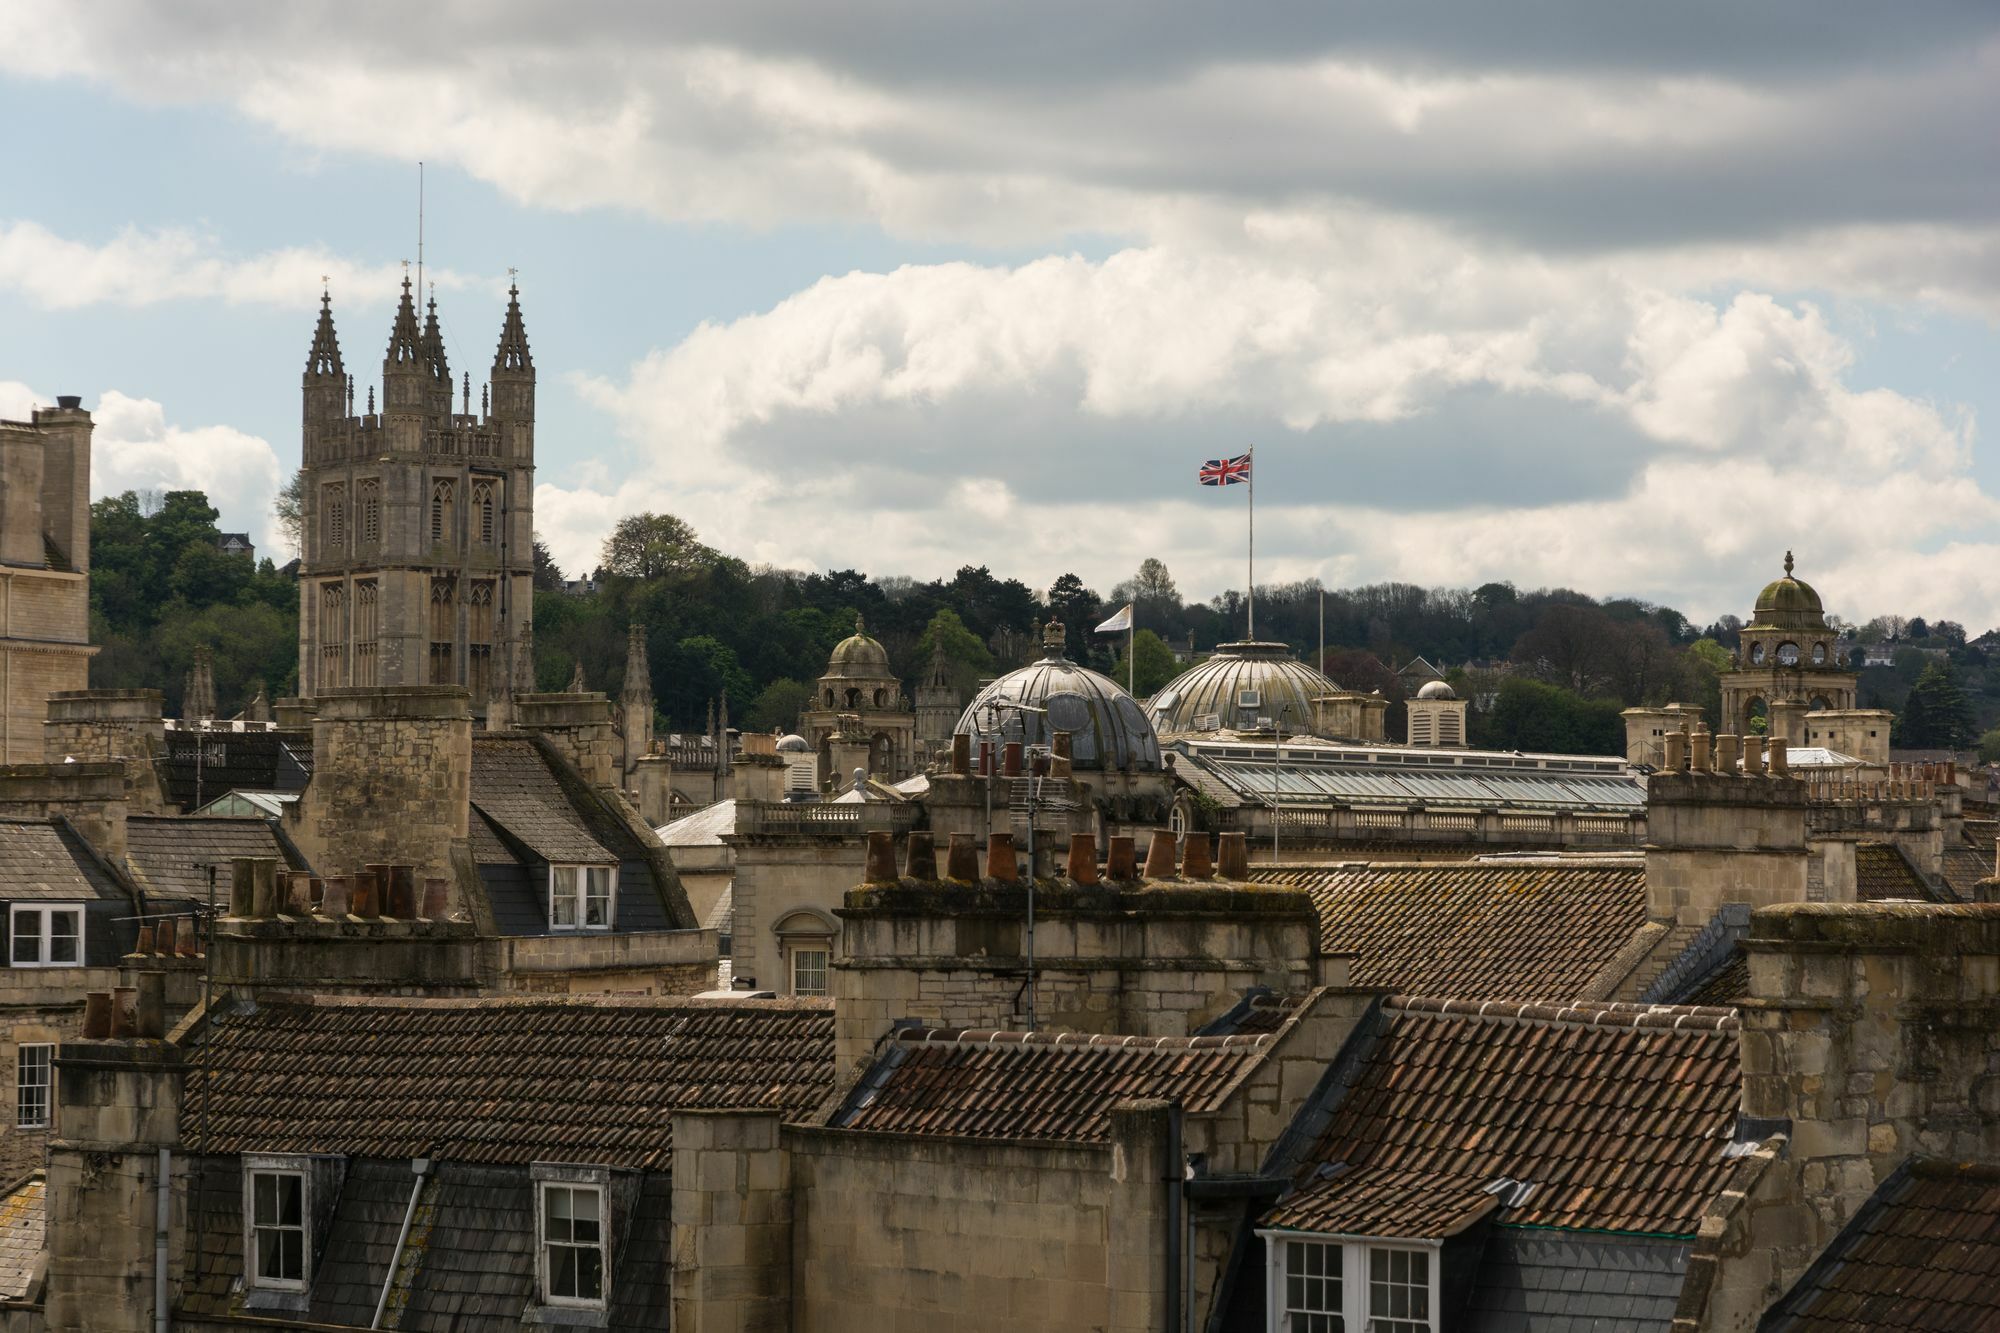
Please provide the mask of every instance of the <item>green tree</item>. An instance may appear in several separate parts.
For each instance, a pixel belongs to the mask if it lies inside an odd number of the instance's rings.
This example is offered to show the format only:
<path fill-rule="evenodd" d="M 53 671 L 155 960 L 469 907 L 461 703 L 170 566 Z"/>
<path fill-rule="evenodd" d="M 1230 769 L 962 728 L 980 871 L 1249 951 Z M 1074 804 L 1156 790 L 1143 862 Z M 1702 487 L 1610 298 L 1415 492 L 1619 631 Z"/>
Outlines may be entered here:
<path fill-rule="evenodd" d="M 534 534 L 531 543 L 533 565 L 532 586 L 537 591 L 562 592 L 565 586 L 566 580 L 565 574 L 557 564 L 539 534 Z"/>
<path fill-rule="evenodd" d="M 303 493 L 303 470 L 296 470 L 288 482 L 279 491 L 273 499 L 272 512 L 281 541 L 292 556 L 302 555 L 304 516 Z"/>
<path fill-rule="evenodd" d="M 1130 680 L 1133 693 L 1140 699 L 1147 698 L 1158 691 L 1180 673 L 1181 666 L 1164 640 L 1150 629 L 1139 629 L 1131 638 L 1129 653 L 1121 652 L 1112 669 L 1112 678 L 1123 687 Z"/>
<path fill-rule="evenodd" d="M 1990 764 L 2000 763 L 2000 729 L 1986 731 L 1978 740 L 1978 759 L 1981 764 Z"/>
<path fill-rule="evenodd" d="M 1910 690 L 1897 724 L 1897 741 L 1905 748 L 1962 749 L 1971 744 L 1977 735 L 1971 703 L 1959 682 L 1955 671 L 1947 660 L 1934 660 L 1925 666 Z"/>
<path fill-rule="evenodd" d="M 641 513 L 621 518 L 603 544 L 601 558 L 603 572 L 614 576 L 644 580 L 697 573 L 713 567 L 719 554 L 699 541 L 693 528 L 678 517 L 665 514 Z"/>
<path fill-rule="evenodd" d="M 763 687 L 752 702 L 744 720 L 747 726 L 758 731 L 784 730 L 788 732 L 796 731 L 799 717 L 810 705 L 815 687 L 810 682 L 788 678 L 773 681 Z"/>
<path fill-rule="evenodd" d="M 992 654 L 954 611 L 945 607 L 934 614 L 916 644 L 915 655 L 919 670 L 926 670 L 934 652 L 941 647 L 951 673 L 952 686 L 964 697 L 970 697 L 978 679 L 994 670 Z"/>
<path fill-rule="evenodd" d="M 1590 700 L 1559 686 L 1515 675 L 1501 684 L 1493 711 L 1485 715 L 1473 714 L 1474 743 L 1492 748 L 1533 752 L 1612 755 L 1622 753 L 1624 742 L 1621 706 L 1616 700 Z"/>

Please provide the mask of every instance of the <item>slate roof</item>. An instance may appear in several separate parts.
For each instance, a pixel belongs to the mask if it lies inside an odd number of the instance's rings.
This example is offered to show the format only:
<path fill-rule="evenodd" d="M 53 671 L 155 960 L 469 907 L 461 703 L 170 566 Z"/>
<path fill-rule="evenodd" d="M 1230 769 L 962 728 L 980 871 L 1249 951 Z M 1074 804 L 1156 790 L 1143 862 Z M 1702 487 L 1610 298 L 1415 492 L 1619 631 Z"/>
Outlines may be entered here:
<path fill-rule="evenodd" d="M 1856 845 L 1857 898 L 1861 901 L 1876 901 L 1894 899 L 1930 900 L 1933 896 L 1928 886 L 1909 864 L 1895 844 L 1883 842 L 1861 842 Z"/>
<path fill-rule="evenodd" d="M 1749 973 L 1747 957 L 1739 949 L 1720 967 L 1678 997 L 1678 1003 L 1699 1006 L 1730 1006 L 1749 995 Z"/>
<path fill-rule="evenodd" d="M 634 850 L 632 836 L 580 794 L 569 790 L 531 738 L 503 734 L 474 736 L 470 799 L 474 807 L 543 862 L 617 863 Z M 486 844 L 478 843 L 474 852 L 483 859 L 492 852 L 479 852 Z"/>
<path fill-rule="evenodd" d="M 1893 1172 L 1788 1293 L 1764 1316 L 1759 1333 L 1845 1333 L 1862 1330 L 1968 1330 L 2000 1328 L 2000 1208 L 2000 1167 L 1914 1161 Z"/>
<path fill-rule="evenodd" d="M 1293 884 L 1307 889 L 1321 920 L 1321 952 L 1353 954 L 1352 984 L 1411 993 L 1516 1000 L 1567 1000 L 1587 994 L 1588 983 L 1625 947 L 1647 920 L 1643 864 L 1631 860 L 1581 859 L 1570 861 L 1362 863 L 1321 868 L 1251 867 L 1253 882 Z"/>
<path fill-rule="evenodd" d="M 217 899 L 226 902 L 229 890 L 229 860 L 239 856 L 279 859 L 296 868 L 304 864 L 271 822 L 259 816 L 131 816 L 127 820 L 127 862 L 140 886 L 150 894 L 177 899 L 206 901 L 208 894 L 207 876 L 198 863 L 217 862 Z"/>
<path fill-rule="evenodd" d="M 190 1075 L 186 1141 L 204 1153 L 317 1152 L 389 1158 L 422 1156 L 489 1164 L 560 1160 L 653 1169 L 669 1160 L 669 1113 L 684 1108 L 768 1108 L 804 1114 L 832 1090 L 834 1013 L 828 1001 L 707 1001 L 608 996 L 441 999 L 266 996 L 219 1012 L 190 1061 L 212 1068 L 210 1121 L 204 1126 L 197 1073 Z"/>
<path fill-rule="evenodd" d="M 1265 1215 L 1266 1226 L 1316 1232 L 1435 1240 L 1451 1236 L 1491 1213 L 1508 1225 L 1691 1237 L 1702 1212 L 1727 1181 L 1731 1165 L 1721 1154 L 1733 1136 L 1740 1086 L 1734 1010 L 1623 1005 L 1506 1004 L 1400 997 L 1384 1001 L 1381 1025 L 1350 1044 L 1351 1076 L 1296 1178 L 1296 1190 Z M 1534 1186 L 1526 1198 L 1506 1209 L 1485 1188 L 1502 1177 Z"/>
<path fill-rule="evenodd" d="M 384 1327 L 435 1333 L 462 1333 L 479 1328 L 520 1329 L 536 1295 L 534 1185 L 524 1167 L 437 1163 L 424 1186 L 384 1317 Z M 311 1282 L 306 1321 L 318 1325 L 366 1328 L 371 1324 L 414 1182 L 408 1160 L 354 1159 L 326 1221 L 325 1243 Z M 641 1176 L 616 1228 L 620 1237 L 609 1279 L 610 1304 L 601 1326 L 615 1330 L 666 1329 L 670 1313 L 670 1180 L 658 1172 Z M 188 1230 L 190 1245 L 200 1238 L 200 1253 L 179 1307 L 184 1314 L 210 1318 L 238 1313 L 243 1247 L 241 1168 L 233 1159 L 202 1159 L 197 1204 L 201 1225 Z"/>
<path fill-rule="evenodd" d="M 192 809 L 232 790 L 295 791 L 304 788 L 314 769 L 311 731 L 264 729 L 232 730 L 225 724 L 203 731 L 168 728 L 165 739 L 165 755 L 160 765 L 169 799 L 182 810 Z M 197 744 L 206 748 L 197 764 Z"/>
<path fill-rule="evenodd" d="M 1964 901 L 1977 901 L 1979 882 L 1993 877 L 1995 872 L 1995 854 L 1993 840 L 1989 834 L 1982 842 L 1968 830 L 1966 843 L 1947 844 L 1943 850 L 1941 872 L 1946 884 Z"/>
<path fill-rule="evenodd" d="M 0 1299 L 17 1300 L 28 1298 L 42 1267 L 45 1232 L 45 1178 L 39 1171 L 17 1185 L 0 1200 Z"/>
<path fill-rule="evenodd" d="M 130 898 L 89 848 L 87 843 L 61 819 L 0 819 L 0 902 L 86 902 L 97 900 L 129 902 Z"/>
<path fill-rule="evenodd" d="M 899 1033 L 828 1123 L 848 1129 L 1025 1140 L 1100 1142 L 1108 1139 L 1110 1110 L 1121 1100 L 1154 1098 L 1176 1101 L 1193 1115 L 1216 1110 L 1271 1046 L 1271 1036 L 1138 1037 L 1042 1032 L 918 1029 Z"/>
<path fill-rule="evenodd" d="M 1480 1333 L 1665 1333 L 1672 1324 L 1685 1275 L 1689 1243 L 1634 1237 L 1496 1227 L 1486 1240 L 1463 1313 L 1462 1327 Z"/>
<path fill-rule="evenodd" d="M 668 847 L 695 846 L 722 846 L 721 835 L 734 832 L 736 801 L 730 799 L 716 802 L 659 828 L 655 832 Z"/>

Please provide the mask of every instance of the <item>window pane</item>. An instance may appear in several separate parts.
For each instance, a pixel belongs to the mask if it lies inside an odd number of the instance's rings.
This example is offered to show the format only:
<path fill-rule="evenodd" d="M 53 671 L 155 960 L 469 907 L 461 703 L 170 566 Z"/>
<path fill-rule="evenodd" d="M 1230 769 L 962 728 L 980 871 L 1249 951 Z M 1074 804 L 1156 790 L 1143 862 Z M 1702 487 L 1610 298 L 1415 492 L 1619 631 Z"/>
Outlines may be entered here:
<path fill-rule="evenodd" d="M 576 1294 L 579 1298 L 594 1300 L 602 1298 L 602 1254 L 600 1249 L 593 1246 L 576 1251 Z"/>
<path fill-rule="evenodd" d="M 608 867 L 592 867 L 587 870 L 587 890 L 584 915 L 584 924 L 590 926 L 608 926 L 609 920 L 611 872 Z"/>
<path fill-rule="evenodd" d="M 276 1200 L 277 1195 L 276 1176 L 261 1173 L 253 1176 L 253 1222 L 260 1226 L 276 1223 L 278 1210 Z"/>
<path fill-rule="evenodd" d="M 577 1277 L 576 1250 L 568 1246 L 550 1245 L 549 1250 L 550 1296 L 560 1298 L 575 1298 L 577 1294 Z"/>
<path fill-rule="evenodd" d="M 1429 1255 L 1425 1252 L 1371 1248 L 1369 1255 L 1369 1327 L 1372 1333 L 1432 1333 L 1429 1318 Z"/>
<path fill-rule="evenodd" d="M 1287 1242 L 1286 1247 L 1286 1303 L 1284 1326 L 1290 1333 L 1343 1333 L 1345 1327 L 1342 1303 L 1342 1251 L 1338 1245 L 1312 1242 Z"/>
<path fill-rule="evenodd" d="M 17 1051 L 17 1127 L 37 1129 L 48 1126 L 52 1077 L 52 1046 L 44 1044 L 21 1045 Z"/>
<path fill-rule="evenodd" d="M 37 963 L 42 961 L 42 924 L 40 912 L 34 909 L 17 909 L 12 913 L 11 924 L 13 941 L 12 958 L 17 963 Z"/>
<path fill-rule="evenodd" d="M 573 867 L 553 867 L 552 872 L 552 890 L 551 921 L 553 925 L 575 927 L 578 919 L 577 886 L 577 869 Z"/>
<path fill-rule="evenodd" d="M 79 913 L 73 910 L 54 912 L 50 913 L 50 962 L 74 963 L 80 960 L 79 943 Z"/>
<path fill-rule="evenodd" d="M 302 1226 L 302 1178 L 291 1175 L 278 1176 L 279 1223 L 289 1226 Z"/>

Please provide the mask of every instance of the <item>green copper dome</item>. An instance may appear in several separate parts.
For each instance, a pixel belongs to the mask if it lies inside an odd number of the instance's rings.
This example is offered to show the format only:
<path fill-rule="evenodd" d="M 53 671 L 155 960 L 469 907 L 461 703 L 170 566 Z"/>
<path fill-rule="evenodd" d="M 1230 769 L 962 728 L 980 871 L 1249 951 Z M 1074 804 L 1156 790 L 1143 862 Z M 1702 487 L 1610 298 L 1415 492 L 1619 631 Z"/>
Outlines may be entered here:
<path fill-rule="evenodd" d="M 833 650 L 825 676 L 830 677 L 877 679 L 890 676 L 889 660 L 886 651 L 878 641 L 866 635 L 861 617 L 857 615 L 854 635 L 840 642 Z"/>
<path fill-rule="evenodd" d="M 1793 557 L 1788 550 L 1784 562 L 1785 576 L 1765 586 L 1757 598 L 1752 625 L 1790 628 L 1824 628 L 1824 611 L 1820 597 L 1809 584 L 1792 577 Z"/>

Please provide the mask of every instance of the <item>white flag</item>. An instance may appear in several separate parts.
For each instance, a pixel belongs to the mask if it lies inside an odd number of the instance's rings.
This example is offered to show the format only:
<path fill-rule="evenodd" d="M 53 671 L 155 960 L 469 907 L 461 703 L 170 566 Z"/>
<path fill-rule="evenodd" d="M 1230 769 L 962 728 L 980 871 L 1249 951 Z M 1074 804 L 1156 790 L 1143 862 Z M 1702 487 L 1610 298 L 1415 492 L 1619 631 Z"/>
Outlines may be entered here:
<path fill-rule="evenodd" d="M 1096 627 L 1096 633 L 1111 633 L 1131 629 L 1133 622 L 1133 604 L 1128 604 Z"/>

